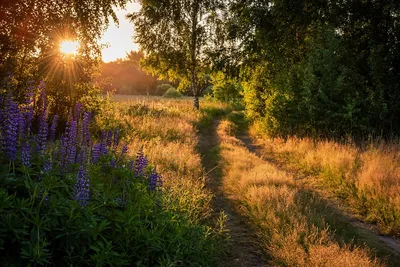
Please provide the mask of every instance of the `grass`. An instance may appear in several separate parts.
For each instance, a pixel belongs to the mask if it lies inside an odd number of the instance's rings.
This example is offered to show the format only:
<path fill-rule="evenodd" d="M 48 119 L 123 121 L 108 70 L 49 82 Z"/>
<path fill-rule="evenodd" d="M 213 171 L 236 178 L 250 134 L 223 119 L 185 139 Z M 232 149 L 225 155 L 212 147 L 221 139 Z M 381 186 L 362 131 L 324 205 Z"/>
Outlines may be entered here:
<path fill-rule="evenodd" d="M 236 113 L 229 116 L 231 120 L 222 120 L 218 127 L 218 135 L 220 139 L 220 154 L 222 158 L 224 175 L 223 188 L 229 197 L 236 205 L 238 211 L 249 218 L 257 231 L 264 248 L 270 256 L 270 263 L 274 266 L 385 266 L 385 263 L 374 256 L 374 251 L 364 246 L 362 238 L 358 239 L 363 233 L 357 233 L 358 229 L 340 218 L 340 213 L 331 207 L 315 193 L 302 186 L 292 175 L 261 159 L 247 149 L 242 141 L 235 137 L 236 133 L 247 126 Z M 241 124 L 235 124 L 231 121 L 241 122 Z"/>
<path fill-rule="evenodd" d="M 149 160 L 157 166 L 157 170 L 163 175 L 164 189 L 163 194 L 169 210 L 183 214 L 194 224 L 208 224 L 211 213 L 211 202 L 213 195 L 205 186 L 205 175 L 200 156 L 196 148 L 198 141 L 197 130 L 211 120 L 213 116 L 226 113 L 228 109 L 227 105 L 201 101 L 201 111 L 193 110 L 192 98 L 176 99 L 172 100 L 158 97 L 148 97 L 116 96 L 119 104 L 99 115 L 97 124 L 103 127 L 110 127 L 117 123 L 127 135 L 125 140 L 129 145 L 129 153 L 136 153 L 142 146 Z M 219 224 L 218 228 L 209 227 L 210 234 L 224 231 Z M 218 246 L 214 244 L 210 242 L 210 246 Z"/>
<path fill-rule="evenodd" d="M 257 127 L 253 126 L 253 135 L 259 135 L 258 141 L 263 147 L 266 153 L 283 163 L 314 177 L 312 181 L 331 194 L 342 200 L 355 212 L 368 222 L 377 224 L 382 234 L 400 236 L 400 145 L 398 141 L 385 142 L 381 141 L 371 142 L 360 147 L 350 142 L 346 143 L 340 143 L 328 140 L 313 140 L 306 138 L 291 137 L 286 139 L 276 138 L 270 138 L 259 134 Z"/>

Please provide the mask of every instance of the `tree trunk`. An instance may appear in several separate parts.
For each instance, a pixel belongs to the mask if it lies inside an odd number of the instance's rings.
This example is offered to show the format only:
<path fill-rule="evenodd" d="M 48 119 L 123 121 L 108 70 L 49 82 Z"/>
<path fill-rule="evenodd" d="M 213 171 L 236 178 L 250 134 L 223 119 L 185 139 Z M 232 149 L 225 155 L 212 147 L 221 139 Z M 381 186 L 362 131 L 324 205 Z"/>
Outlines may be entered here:
<path fill-rule="evenodd" d="M 196 70 L 197 60 L 196 56 L 197 44 L 197 25 L 198 5 L 197 1 L 194 1 L 192 8 L 191 21 L 192 19 L 191 32 L 191 42 L 190 46 L 191 60 L 191 66 L 190 66 L 192 89 L 194 97 L 194 107 L 195 109 L 199 109 L 198 89 L 196 85 Z"/>
<path fill-rule="evenodd" d="M 194 104 L 193 102 L 194 108 L 198 110 L 200 108 L 199 103 L 199 98 L 196 94 L 194 97 Z"/>

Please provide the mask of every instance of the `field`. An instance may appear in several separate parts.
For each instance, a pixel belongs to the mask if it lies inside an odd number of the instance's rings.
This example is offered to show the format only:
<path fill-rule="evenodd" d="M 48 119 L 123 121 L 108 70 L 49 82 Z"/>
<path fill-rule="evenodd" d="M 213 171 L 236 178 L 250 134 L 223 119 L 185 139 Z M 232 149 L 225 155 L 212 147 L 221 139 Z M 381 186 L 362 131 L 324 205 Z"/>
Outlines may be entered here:
<path fill-rule="evenodd" d="M 294 138 L 284 140 L 267 138 L 255 124 L 249 124 L 242 111 L 234 110 L 226 104 L 201 100 L 201 110 L 194 110 L 191 98 L 169 99 L 160 97 L 115 95 L 110 102 L 105 98 L 101 109 L 89 123 L 90 115 L 76 107 L 73 116 L 60 140 L 51 138 L 43 144 L 43 153 L 33 141 L 42 139 L 34 136 L 20 136 L 22 153 L 16 153 L 16 159 L 7 166 L 7 158 L 13 150 L 8 150 L 3 162 L 3 180 L 1 229 L 6 229 L 0 240 L 8 247 L 3 252 L 3 265 L 13 264 L 20 256 L 26 263 L 51 264 L 57 261 L 96 266 L 116 265 L 165 266 L 357 266 L 399 266 L 398 231 L 398 149 L 395 143 L 370 144 L 362 149 L 354 145 Z M 37 149 L 27 154 L 25 141 Z M 12 105 L 12 99 L 6 99 L 5 109 Z M 20 210 L 11 217 L 5 214 L 12 210 Z M 35 218 L 36 209 L 43 217 Z M 80 247 L 80 253 L 76 253 L 75 247 Z M 9 130 L 2 134 L 8 138 Z"/>

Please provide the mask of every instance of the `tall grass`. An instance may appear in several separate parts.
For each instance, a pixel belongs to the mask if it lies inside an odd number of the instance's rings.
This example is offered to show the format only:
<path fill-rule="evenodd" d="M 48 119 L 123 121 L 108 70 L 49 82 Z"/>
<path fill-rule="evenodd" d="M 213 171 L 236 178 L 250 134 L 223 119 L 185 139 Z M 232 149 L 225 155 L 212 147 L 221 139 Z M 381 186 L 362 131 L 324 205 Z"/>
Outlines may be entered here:
<path fill-rule="evenodd" d="M 385 265 L 373 257 L 367 248 L 357 246 L 351 242 L 345 242 L 337 236 L 329 223 L 325 221 L 325 215 L 331 212 L 323 201 L 314 194 L 299 186 L 293 176 L 281 170 L 261 159 L 249 151 L 241 141 L 234 136 L 235 128 L 231 121 L 224 120 L 218 127 L 218 134 L 221 144 L 220 152 L 224 164 L 223 168 L 224 174 L 223 187 L 229 198 L 236 203 L 238 210 L 249 217 L 252 223 L 256 228 L 265 249 L 271 257 L 271 265 L 276 266 L 381 266 Z"/>
<path fill-rule="evenodd" d="M 368 221 L 378 225 L 382 233 L 400 236 L 400 144 L 396 141 L 388 142 L 378 141 L 365 144 L 361 147 L 350 142 L 342 144 L 328 140 L 321 140 L 317 141 L 306 138 L 300 138 L 292 137 L 287 139 L 271 138 L 262 135 L 258 140 L 263 147 L 266 153 L 293 167 L 309 174 L 313 174 L 317 182 L 336 196 L 346 201 L 352 209 Z M 259 132 L 255 125 L 252 130 L 254 136 Z"/>

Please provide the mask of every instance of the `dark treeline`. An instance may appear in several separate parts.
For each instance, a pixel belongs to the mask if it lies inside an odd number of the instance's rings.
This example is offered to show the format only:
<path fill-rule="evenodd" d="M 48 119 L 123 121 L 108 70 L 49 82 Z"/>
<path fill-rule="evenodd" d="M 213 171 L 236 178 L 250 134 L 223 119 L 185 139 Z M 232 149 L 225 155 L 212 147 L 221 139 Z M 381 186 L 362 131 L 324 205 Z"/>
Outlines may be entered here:
<path fill-rule="evenodd" d="M 106 80 L 104 90 L 107 91 L 115 90 L 115 93 L 120 94 L 153 95 L 157 94 L 156 90 L 157 86 L 160 82 L 155 78 L 141 70 L 140 65 L 140 60 L 143 55 L 139 52 L 132 51 L 126 55 L 126 59 L 120 59 L 107 63 L 102 64 L 100 68 L 101 75 L 101 79 Z"/>
<path fill-rule="evenodd" d="M 230 35 L 239 45 L 241 56 L 240 72 L 247 115 L 252 118 L 263 122 L 268 133 L 275 135 L 292 135 L 322 137 L 362 136 L 368 134 L 382 135 L 386 136 L 399 133 L 400 127 L 400 44 L 400 1 L 349 0 L 343 1 L 319 0 L 293 1 L 295 0 L 251 1 L 237 1 L 230 6 L 230 18 L 228 24 Z"/>

